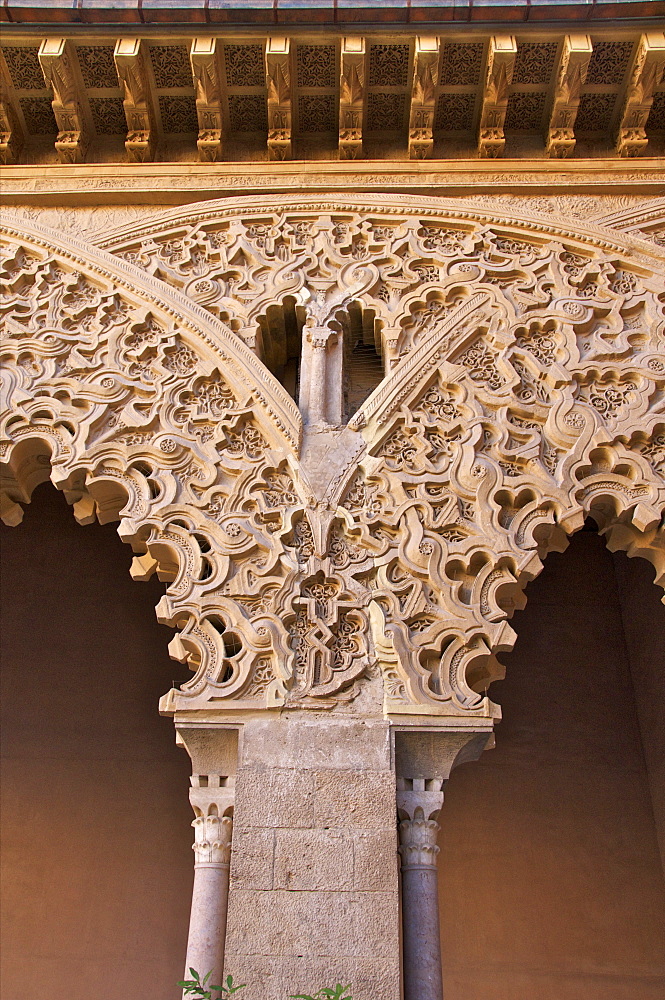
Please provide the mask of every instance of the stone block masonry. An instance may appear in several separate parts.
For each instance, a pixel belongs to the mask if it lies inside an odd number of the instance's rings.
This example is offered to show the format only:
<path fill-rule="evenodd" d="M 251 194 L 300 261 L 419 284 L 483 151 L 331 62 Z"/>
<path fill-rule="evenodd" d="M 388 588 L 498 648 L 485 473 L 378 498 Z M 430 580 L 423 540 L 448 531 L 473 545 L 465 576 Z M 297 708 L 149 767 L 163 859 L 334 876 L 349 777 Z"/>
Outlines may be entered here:
<path fill-rule="evenodd" d="M 393 1000 L 400 993 L 398 869 L 394 773 L 391 763 L 389 724 L 383 721 L 334 720 L 329 717 L 254 719 L 244 724 L 236 783 L 233 859 L 229 900 L 226 970 L 247 984 L 246 1000 L 278 1000 L 294 992 L 313 992 L 326 983 L 353 982 L 354 997 Z"/>

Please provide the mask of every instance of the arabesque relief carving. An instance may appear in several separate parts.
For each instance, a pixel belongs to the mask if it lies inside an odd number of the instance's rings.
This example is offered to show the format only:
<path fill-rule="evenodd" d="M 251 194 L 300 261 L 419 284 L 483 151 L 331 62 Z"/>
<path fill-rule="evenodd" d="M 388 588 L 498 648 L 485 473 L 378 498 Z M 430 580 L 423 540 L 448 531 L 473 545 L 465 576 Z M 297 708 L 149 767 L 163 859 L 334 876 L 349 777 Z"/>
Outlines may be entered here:
<path fill-rule="evenodd" d="M 18 222 L 7 224 L 3 265 L 3 463 L 7 520 L 17 522 L 34 486 L 50 476 L 69 498 L 80 521 L 120 519 L 119 533 L 136 551 L 132 574 L 142 580 L 156 572 L 168 585 L 157 616 L 178 630 L 169 651 L 192 667 L 192 679 L 162 702 L 165 712 L 288 706 L 352 710 L 365 683 L 382 681 L 385 713 L 487 718 L 497 714 L 485 690 L 503 672 L 497 657 L 516 640 L 508 620 L 548 551 L 561 549 L 591 513 L 614 547 L 645 556 L 663 571 L 661 518 L 665 504 L 665 291 L 662 254 L 635 254 L 581 226 L 576 234 L 548 223 L 497 219 L 475 208 L 466 213 L 368 200 L 365 209 L 324 200 L 289 206 L 267 197 L 261 206 L 212 204 L 179 209 L 105 237 L 103 251 Z M 384 359 L 386 378 L 345 425 L 304 426 L 294 403 L 263 364 L 267 310 L 296 301 L 307 329 L 344 337 L 351 312 L 361 310 Z M 325 449 L 325 471 L 309 457 L 317 434 Z"/>

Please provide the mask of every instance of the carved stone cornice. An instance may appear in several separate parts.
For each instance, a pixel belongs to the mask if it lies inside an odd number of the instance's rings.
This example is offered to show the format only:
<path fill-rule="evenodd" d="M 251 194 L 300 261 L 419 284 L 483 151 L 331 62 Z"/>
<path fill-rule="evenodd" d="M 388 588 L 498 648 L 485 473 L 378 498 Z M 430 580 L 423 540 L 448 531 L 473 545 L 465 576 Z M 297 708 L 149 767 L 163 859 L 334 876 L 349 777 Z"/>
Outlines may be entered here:
<path fill-rule="evenodd" d="M 641 155 L 649 144 L 645 126 L 653 103 L 655 89 L 661 80 L 665 69 L 665 32 L 648 32 L 641 37 L 630 76 L 616 138 L 616 150 L 619 156 L 632 157 Z"/>
<path fill-rule="evenodd" d="M 546 149 L 550 157 L 559 158 L 572 156 L 575 145 L 574 125 L 580 100 L 582 86 L 585 82 L 592 51 L 592 42 L 588 35 L 569 35 L 564 37 L 546 140 Z"/>
<path fill-rule="evenodd" d="M 495 158 L 501 155 L 505 146 L 504 123 L 508 105 L 509 89 L 512 79 L 517 51 L 517 42 L 513 36 L 493 36 L 489 41 L 485 79 L 479 125 L 478 151 L 481 158 Z"/>
<path fill-rule="evenodd" d="M 275 162 L 309 154 L 315 141 L 315 161 L 358 160 L 371 148 L 387 171 L 397 158 L 406 163 L 441 156 L 451 165 L 468 145 L 470 134 L 478 128 L 478 148 L 481 158 L 501 156 L 505 144 L 504 125 L 511 129 L 511 157 L 531 159 L 534 135 L 544 129 L 547 154 L 553 157 L 569 156 L 574 144 L 575 118 L 589 156 L 605 153 L 610 127 L 620 126 L 619 156 L 636 145 L 636 127 L 644 131 L 650 100 L 652 52 L 630 77 L 630 53 L 661 34 L 656 29 L 641 37 L 635 29 L 621 28 L 616 42 L 594 37 L 591 76 L 580 97 L 579 66 L 586 67 L 587 36 L 521 28 L 518 41 L 490 26 L 465 39 L 454 30 L 443 34 L 426 25 L 396 41 L 372 32 L 349 34 L 350 22 L 344 30 L 322 28 L 315 39 L 296 28 L 275 26 L 243 38 L 220 27 L 202 35 L 173 24 L 166 41 L 140 31 L 133 38 L 96 33 L 92 25 L 88 34 L 62 29 L 60 41 L 70 53 L 76 101 L 55 106 L 72 127 L 63 131 L 62 156 L 82 159 L 70 140 L 78 130 L 72 108 L 80 108 L 81 150 L 90 137 L 86 159 L 107 162 L 109 149 L 120 130 L 117 80 L 108 65 L 108 47 L 116 43 L 128 126 L 130 162 L 148 162 L 159 140 L 160 158 L 178 160 L 196 145 L 203 162 L 221 162 L 223 139 L 227 158 L 243 164 L 263 161 L 260 136 L 269 131 L 269 159 Z M 3 36 L 27 141 L 27 157 L 36 156 L 40 142 L 32 141 L 52 128 L 50 111 L 44 107 L 47 96 L 30 56 L 31 44 L 23 29 L 7 24 Z M 197 91 L 195 122 L 186 52 L 192 52 Z M 57 83 L 64 96 L 68 87 L 66 72 Z M 557 51 L 561 52 L 558 74 L 552 74 Z M 42 44 L 48 47 L 60 42 L 47 36 Z"/>
<path fill-rule="evenodd" d="M 358 198 L 358 192 L 389 192 L 391 201 L 418 196 L 421 201 L 432 202 L 433 195 L 445 189 L 447 197 L 459 199 L 471 196 L 489 205 L 488 187 L 492 186 L 492 198 L 498 194 L 514 195 L 516 190 L 530 199 L 535 213 L 550 215 L 543 227 L 558 223 L 567 212 L 559 198 L 579 198 L 580 188 L 595 198 L 610 196 L 617 201 L 625 196 L 660 197 L 665 183 L 665 168 L 661 159 L 647 157 L 636 162 L 615 157 L 583 160 L 574 157 L 561 160 L 542 159 L 510 162 L 510 171 L 500 171 L 492 160 L 433 160 L 404 162 L 362 159 L 351 163 L 344 161 L 318 161 L 305 172 L 295 171 L 290 163 L 231 163 L 174 165 L 169 163 L 50 165 L 46 174 L 41 165 L 0 166 L 4 205 L 22 204 L 86 206 L 104 204 L 145 204 L 145 196 L 149 194 L 156 211 L 168 212 L 168 204 L 187 204 L 195 211 L 198 202 L 218 197 L 220 189 L 234 193 L 234 203 L 247 198 L 263 198 L 272 191 L 290 198 L 301 196 L 320 200 L 337 193 L 340 201 Z M 593 214 L 582 205 L 575 217 L 584 220 Z M 521 208 L 514 202 L 510 209 L 520 215 Z M 599 201 L 598 214 L 605 214 Z"/>

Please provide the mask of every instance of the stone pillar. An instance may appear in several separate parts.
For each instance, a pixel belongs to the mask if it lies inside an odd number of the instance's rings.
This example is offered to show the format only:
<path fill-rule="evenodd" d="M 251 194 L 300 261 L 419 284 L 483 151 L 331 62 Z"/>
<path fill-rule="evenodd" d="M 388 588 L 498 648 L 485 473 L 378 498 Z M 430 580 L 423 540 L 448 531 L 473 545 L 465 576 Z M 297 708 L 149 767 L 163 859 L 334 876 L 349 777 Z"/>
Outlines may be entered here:
<path fill-rule="evenodd" d="M 453 767 L 464 762 L 476 759 L 493 738 L 489 727 L 480 731 L 467 728 L 430 730 L 413 728 L 395 731 L 395 758 L 401 866 L 403 969 L 404 1000 L 443 1000 L 437 868 L 437 839 L 439 828 L 437 819 L 444 800 L 444 787 Z"/>
<path fill-rule="evenodd" d="M 407 786 L 403 779 L 398 780 L 398 805 L 401 870 L 403 938 L 404 1000 L 443 1000 L 440 942 L 437 863 L 437 838 L 439 826 L 435 818 L 443 802 L 442 781 L 426 782 L 416 778 L 410 785 L 411 795 L 404 795 Z"/>
<path fill-rule="evenodd" d="M 193 821 L 195 866 L 185 971 L 185 978 L 190 979 L 189 969 L 193 968 L 202 978 L 211 971 L 210 982 L 221 983 L 224 970 L 224 961 L 235 787 L 235 772 L 237 752 L 237 730 L 212 727 L 206 728 L 177 728 L 178 742 L 185 745 L 192 759 L 193 771 L 189 796 L 195 817 Z"/>
<path fill-rule="evenodd" d="M 394 816 L 395 784 L 389 723 L 380 717 L 364 720 L 300 711 L 276 717 L 260 716 L 244 721 L 237 777 L 226 958 L 226 970 L 247 985 L 242 1000 L 282 1000 L 291 994 L 312 994 L 324 986 L 349 983 L 357 1000 L 397 1000 L 400 995 L 400 949 L 397 835 Z"/>

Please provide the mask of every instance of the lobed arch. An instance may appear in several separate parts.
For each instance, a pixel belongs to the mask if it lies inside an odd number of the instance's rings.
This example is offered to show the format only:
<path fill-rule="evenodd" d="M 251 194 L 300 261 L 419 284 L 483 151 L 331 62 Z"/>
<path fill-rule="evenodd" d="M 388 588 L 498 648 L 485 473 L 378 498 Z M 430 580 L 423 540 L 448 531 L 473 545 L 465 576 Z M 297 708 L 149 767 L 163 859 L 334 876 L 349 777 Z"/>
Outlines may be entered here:
<path fill-rule="evenodd" d="M 163 711 L 182 713 L 293 707 L 353 710 L 360 692 L 388 716 L 418 715 L 490 720 L 497 715 L 486 688 L 503 671 L 496 657 L 516 640 L 508 620 L 546 556 L 592 515 L 612 546 L 651 559 L 663 581 L 665 484 L 665 270 L 659 247 L 586 225 L 574 233 L 544 217 L 502 216 L 448 201 L 366 197 L 341 204 L 336 199 L 239 199 L 171 210 L 135 228 L 104 236 L 102 250 L 9 224 L 8 377 L 5 458 L 10 474 L 8 520 L 48 473 L 73 502 L 79 520 L 121 518 L 119 532 L 137 551 L 132 572 L 139 580 L 157 572 L 169 585 L 157 617 L 179 629 L 169 651 L 193 669 L 193 680 L 164 698 Z M 287 293 L 298 300 L 314 332 L 335 328 L 350 304 L 372 313 L 383 348 L 387 376 L 345 426 L 305 427 L 305 446 L 299 454 L 300 417 L 291 399 L 260 363 L 253 323 Z M 106 336 L 109 297 L 120 288 L 133 302 L 122 336 L 144 338 L 147 354 L 124 352 L 123 394 L 136 383 L 142 357 L 161 371 L 155 424 L 147 400 L 116 399 L 90 333 Z M 28 331 L 15 288 L 34 289 L 40 267 L 51 267 L 47 296 L 60 317 L 53 345 L 44 326 Z M 152 351 L 150 323 L 170 317 L 159 339 L 165 358 L 179 336 L 201 357 L 177 379 Z M 99 436 L 100 420 L 121 402 L 123 428 Z M 198 306 L 182 297 L 201 284 Z M 122 337 L 114 334 L 113 350 L 122 357 Z M 100 277 L 110 282 L 104 297 L 97 289 Z"/>
<path fill-rule="evenodd" d="M 172 585 L 159 615 L 186 621 L 189 595 L 219 569 L 206 554 L 206 515 L 188 502 L 204 495 L 212 506 L 242 490 L 261 460 L 270 454 L 274 464 L 287 466 L 297 452 L 301 431 L 300 416 L 293 401 L 252 353 L 226 326 L 177 292 L 129 264 L 91 246 L 7 217 L 3 228 L 2 467 L 3 520 L 16 524 L 35 487 L 49 477 L 65 494 L 79 522 L 121 520 L 119 532 L 139 553 L 132 573 L 141 579 L 158 564 L 146 555 L 145 536 L 159 534 L 160 575 Z M 215 643 L 202 631 L 197 655 L 214 656 Z M 226 534 L 229 552 L 241 549 L 230 530 Z M 168 525 L 160 521 L 160 510 L 169 510 Z M 176 648 L 189 649 L 185 635 Z M 182 487 L 184 482 L 194 483 L 195 493 Z M 221 640 L 221 658 L 229 651 Z"/>

